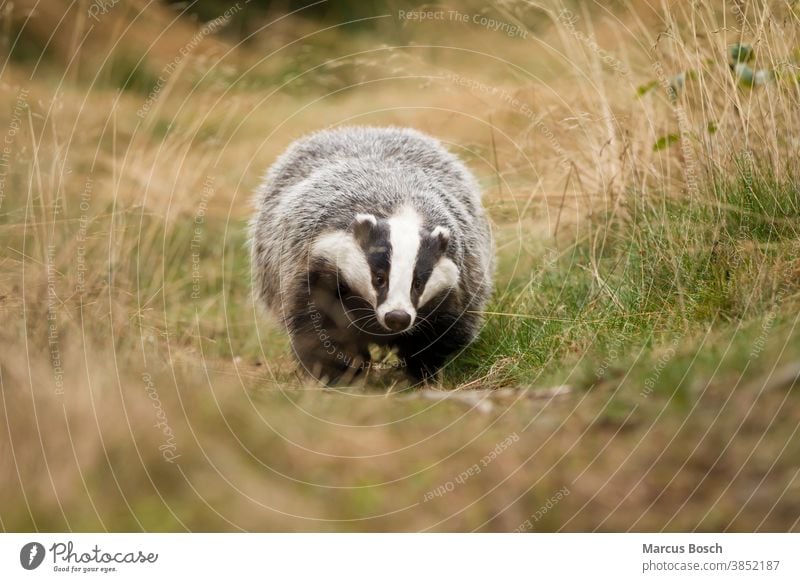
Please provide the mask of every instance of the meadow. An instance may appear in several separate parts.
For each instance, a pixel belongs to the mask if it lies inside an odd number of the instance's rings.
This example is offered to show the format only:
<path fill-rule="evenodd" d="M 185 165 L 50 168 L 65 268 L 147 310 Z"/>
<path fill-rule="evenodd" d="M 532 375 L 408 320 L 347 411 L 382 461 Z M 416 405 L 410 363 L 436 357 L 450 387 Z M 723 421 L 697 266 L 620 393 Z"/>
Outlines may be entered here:
<path fill-rule="evenodd" d="M 15 531 L 800 531 L 800 345 L 797 327 L 800 302 L 800 4 L 783 0 L 668 2 L 654 0 L 513 2 L 410 5 L 390 2 L 300 4 L 199 2 L 176 5 L 140 0 L 80 2 L 22 0 L 0 6 L 0 340 L 0 529 Z M 497 286 L 479 339 L 449 364 L 436 385 L 413 388 L 389 373 L 352 386 L 324 388 L 298 374 L 287 338 L 251 301 L 247 229 L 253 192 L 268 165 L 294 139 L 312 130 L 340 124 L 408 125 L 436 136 L 466 161 L 482 185 L 497 247 Z"/>

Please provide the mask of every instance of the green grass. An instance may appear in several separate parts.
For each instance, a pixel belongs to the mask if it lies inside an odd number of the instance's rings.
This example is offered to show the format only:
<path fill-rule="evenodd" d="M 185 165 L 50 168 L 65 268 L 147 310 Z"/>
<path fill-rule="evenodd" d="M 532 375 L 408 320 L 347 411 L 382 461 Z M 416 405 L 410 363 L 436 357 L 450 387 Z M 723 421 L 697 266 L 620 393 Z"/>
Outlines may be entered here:
<path fill-rule="evenodd" d="M 129 53 L 121 51 L 111 57 L 101 78 L 110 86 L 125 91 L 133 92 L 147 96 L 150 92 L 155 90 L 159 81 L 159 75 L 150 69 L 147 59 L 138 57 L 135 53 Z"/>
<path fill-rule="evenodd" d="M 612 349 L 619 353 L 636 351 L 646 354 L 677 337 L 700 333 L 710 326 L 735 328 L 739 323 L 755 320 L 777 304 L 782 310 L 795 303 L 800 285 L 797 276 L 797 239 L 800 226 L 799 185 L 794 176 L 778 179 L 764 176 L 754 179 L 749 176 L 717 181 L 708 189 L 714 194 L 703 201 L 633 193 L 617 215 L 599 219 L 589 238 L 562 250 L 557 261 L 536 262 L 527 280 L 519 277 L 504 289 L 501 275 L 500 292 L 488 309 L 489 315 L 479 340 L 447 370 L 447 379 L 455 384 L 469 381 L 472 376 L 487 376 L 490 382 L 529 384 L 543 375 L 552 376 L 569 369 L 577 358 L 604 359 Z"/>

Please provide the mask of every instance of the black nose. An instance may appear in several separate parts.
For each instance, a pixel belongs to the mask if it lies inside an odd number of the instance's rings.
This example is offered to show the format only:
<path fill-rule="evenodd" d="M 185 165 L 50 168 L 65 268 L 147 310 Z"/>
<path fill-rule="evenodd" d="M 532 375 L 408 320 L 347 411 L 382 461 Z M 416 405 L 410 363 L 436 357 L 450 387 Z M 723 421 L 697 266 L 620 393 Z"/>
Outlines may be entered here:
<path fill-rule="evenodd" d="M 387 313 L 384 318 L 385 323 L 388 328 L 393 331 L 401 331 L 407 328 L 411 321 L 411 317 L 407 312 L 400 310 L 394 310 Z"/>

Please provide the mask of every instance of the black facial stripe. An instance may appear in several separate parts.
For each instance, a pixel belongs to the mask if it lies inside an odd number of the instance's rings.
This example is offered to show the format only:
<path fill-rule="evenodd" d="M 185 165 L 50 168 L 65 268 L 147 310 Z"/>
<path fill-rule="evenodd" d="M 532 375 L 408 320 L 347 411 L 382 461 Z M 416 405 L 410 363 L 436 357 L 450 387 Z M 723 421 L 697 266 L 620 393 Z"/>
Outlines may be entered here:
<path fill-rule="evenodd" d="M 435 265 L 441 257 L 443 253 L 438 239 L 421 233 L 420 245 L 415 266 L 414 275 L 414 279 L 418 284 L 415 286 L 412 282 L 411 296 L 412 304 L 417 307 L 420 298 L 431 275 Z"/>
<path fill-rule="evenodd" d="M 389 237 L 389 227 L 385 220 L 378 220 L 377 224 L 362 238 L 358 241 L 365 255 L 372 277 L 372 281 L 377 297 L 377 306 L 385 301 L 388 291 L 388 286 L 391 257 L 391 245 Z M 382 277 L 385 285 L 381 286 L 376 284 L 378 277 Z"/>

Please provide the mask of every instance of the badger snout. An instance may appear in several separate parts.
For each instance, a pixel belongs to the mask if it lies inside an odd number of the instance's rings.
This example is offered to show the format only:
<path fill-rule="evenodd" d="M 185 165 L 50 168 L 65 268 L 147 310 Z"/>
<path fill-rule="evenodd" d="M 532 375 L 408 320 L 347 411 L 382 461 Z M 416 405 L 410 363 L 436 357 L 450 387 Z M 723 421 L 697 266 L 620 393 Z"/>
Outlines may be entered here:
<path fill-rule="evenodd" d="M 410 325 L 412 321 L 412 318 L 410 314 L 403 310 L 391 310 L 384 317 L 384 324 L 390 331 L 400 332 L 406 330 Z"/>

